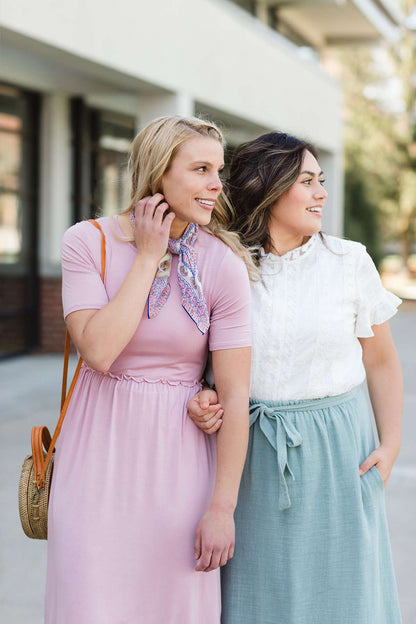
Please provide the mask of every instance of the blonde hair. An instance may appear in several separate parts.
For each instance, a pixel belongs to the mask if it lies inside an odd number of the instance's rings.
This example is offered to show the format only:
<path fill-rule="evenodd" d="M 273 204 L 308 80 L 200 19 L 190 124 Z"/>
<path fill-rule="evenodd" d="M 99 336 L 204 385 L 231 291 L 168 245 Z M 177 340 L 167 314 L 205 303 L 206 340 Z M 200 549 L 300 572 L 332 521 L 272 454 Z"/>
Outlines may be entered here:
<path fill-rule="evenodd" d="M 225 143 L 222 133 L 214 123 L 197 117 L 166 116 L 155 119 L 138 133 L 133 142 L 128 165 L 128 170 L 131 180 L 130 206 L 120 214 L 128 214 L 137 204 L 144 197 L 162 192 L 162 182 L 180 148 L 190 139 L 199 136 L 207 137 L 217 140 L 223 148 Z M 229 218 L 229 202 L 222 190 L 214 207 L 210 224 L 202 227 L 226 244 L 238 256 L 244 260 L 250 277 L 255 278 L 258 273 L 249 252 L 242 244 L 237 234 L 226 229 Z"/>

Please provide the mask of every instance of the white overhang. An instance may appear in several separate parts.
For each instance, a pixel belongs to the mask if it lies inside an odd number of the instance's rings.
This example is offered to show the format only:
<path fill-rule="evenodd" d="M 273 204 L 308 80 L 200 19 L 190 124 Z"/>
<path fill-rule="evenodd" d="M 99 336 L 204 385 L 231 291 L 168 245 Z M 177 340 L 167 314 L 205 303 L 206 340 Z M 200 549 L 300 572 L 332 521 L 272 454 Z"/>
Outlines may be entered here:
<path fill-rule="evenodd" d="M 367 43 L 383 38 L 389 41 L 395 41 L 399 35 L 398 28 L 403 21 L 403 16 L 398 6 L 391 0 L 259 0 L 250 4 L 245 0 L 233 0 L 247 10 L 253 5 L 258 15 L 266 15 L 265 7 L 270 15 L 274 16 L 275 25 L 278 30 L 290 32 L 301 41 L 314 47 L 320 48 L 329 45 L 335 45 L 361 43 Z"/>
<path fill-rule="evenodd" d="M 0 15 L 5 62 L 0 69 L 0 79 L 45 91 L 82 94 L 84 98 L 102 94 L 112 96 L 121 91 L 132 98 L 150 93 L 183 94 L 199 106 L 233 116 L 237 126 L 247 125 L 254 129 L 280 128 L 308 139 L 330 152 L 339 152 L 342 144 L 342 123 L 341 118 L 342 94 L 339 84 L 314 62 L 307 62 L 299 56 L 298 48 L 234 4 L 217 0 L 151 0 L 118 0 L 118 10 L 114 11 L 112 0 L 76 0 L 66 3 L 57 3 L 53 0 L 15 0 L 5 4 Z"/>

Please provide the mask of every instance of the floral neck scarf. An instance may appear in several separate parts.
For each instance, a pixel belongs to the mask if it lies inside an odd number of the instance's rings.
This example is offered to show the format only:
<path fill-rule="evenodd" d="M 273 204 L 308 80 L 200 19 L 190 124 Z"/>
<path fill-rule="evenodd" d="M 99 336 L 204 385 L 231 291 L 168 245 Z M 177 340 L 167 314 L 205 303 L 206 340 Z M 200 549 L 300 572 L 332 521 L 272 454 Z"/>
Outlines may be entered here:
<path fill-rule="evenodd" d="M 169 280 L 171 268 L 171 254 L 179 255 L 178 270 L 178 280 L 182 297 L 182 305 L 201 333 L 205 334 L 209 327 L 209 317 L 208 310 L 199 278 L 196 260 L 196 253 L 193 247 L 198 235 L 198 225 L 191 222 L 180 239 L 169 239 L 168 246 L 168 251 L 161 263 L 152 285 L 148 299 L 148 318 L 154 318 L 164 306 L 170 294 L 170 285 Z"/>

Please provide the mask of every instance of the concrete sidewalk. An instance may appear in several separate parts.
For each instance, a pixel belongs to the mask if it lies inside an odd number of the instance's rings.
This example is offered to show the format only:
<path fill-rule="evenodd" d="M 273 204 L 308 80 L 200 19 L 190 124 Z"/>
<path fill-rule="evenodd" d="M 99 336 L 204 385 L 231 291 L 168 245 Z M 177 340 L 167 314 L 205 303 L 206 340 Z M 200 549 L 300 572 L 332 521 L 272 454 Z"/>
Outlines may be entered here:
<path fill-rule="evenodd" d="M 0 475 L 0 495 L 3 502 L 3 512 L 0 527 L 0 622 L 6 624 L 43 624 L 44 585 L 46 574 L 46 542 L 27 539 L 21 530 L 17 506 L 17 492 L 21 463 L 29 451 L 31 426 L 47 424 L 52 431 L 58 419 L 62 360 L 61 356 L 37 356 L 21 357 L 0 362 Z M 405 381 L 405 397 L 403 443 L 401 453 L 393 472 L 387 490 L 387 502 L 393 551 L 403 615 L 403 624 L 416 624 L 416 537 L 415 533 L 416 505 L 416 405 L 416 303 L 404 303 L 399 313 L 391 322 L 392 329 L 404 371 Z"/>

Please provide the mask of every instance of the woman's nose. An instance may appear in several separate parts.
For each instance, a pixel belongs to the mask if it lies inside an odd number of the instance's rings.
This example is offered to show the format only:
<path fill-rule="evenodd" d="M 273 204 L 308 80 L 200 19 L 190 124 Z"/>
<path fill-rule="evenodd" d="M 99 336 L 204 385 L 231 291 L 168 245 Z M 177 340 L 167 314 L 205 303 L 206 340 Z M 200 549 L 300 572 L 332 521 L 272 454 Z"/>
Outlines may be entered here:
<path fill-rule="evenodd" d="M 223 185 L 219 175 L 217 174 L 213 174 L 213 175 L 209 181 L 208 188 L 210 190 L 216 190 L 220 191 L 221 190 Z"/>
<path fill-rule="evenodd" d="M 322 184 L 323 183 L 318 182 L 318 184 L 315 190 L 315 196 L 321 198 L 327 198 L 328 194 L 327 190 L 326 189 Z"/>

